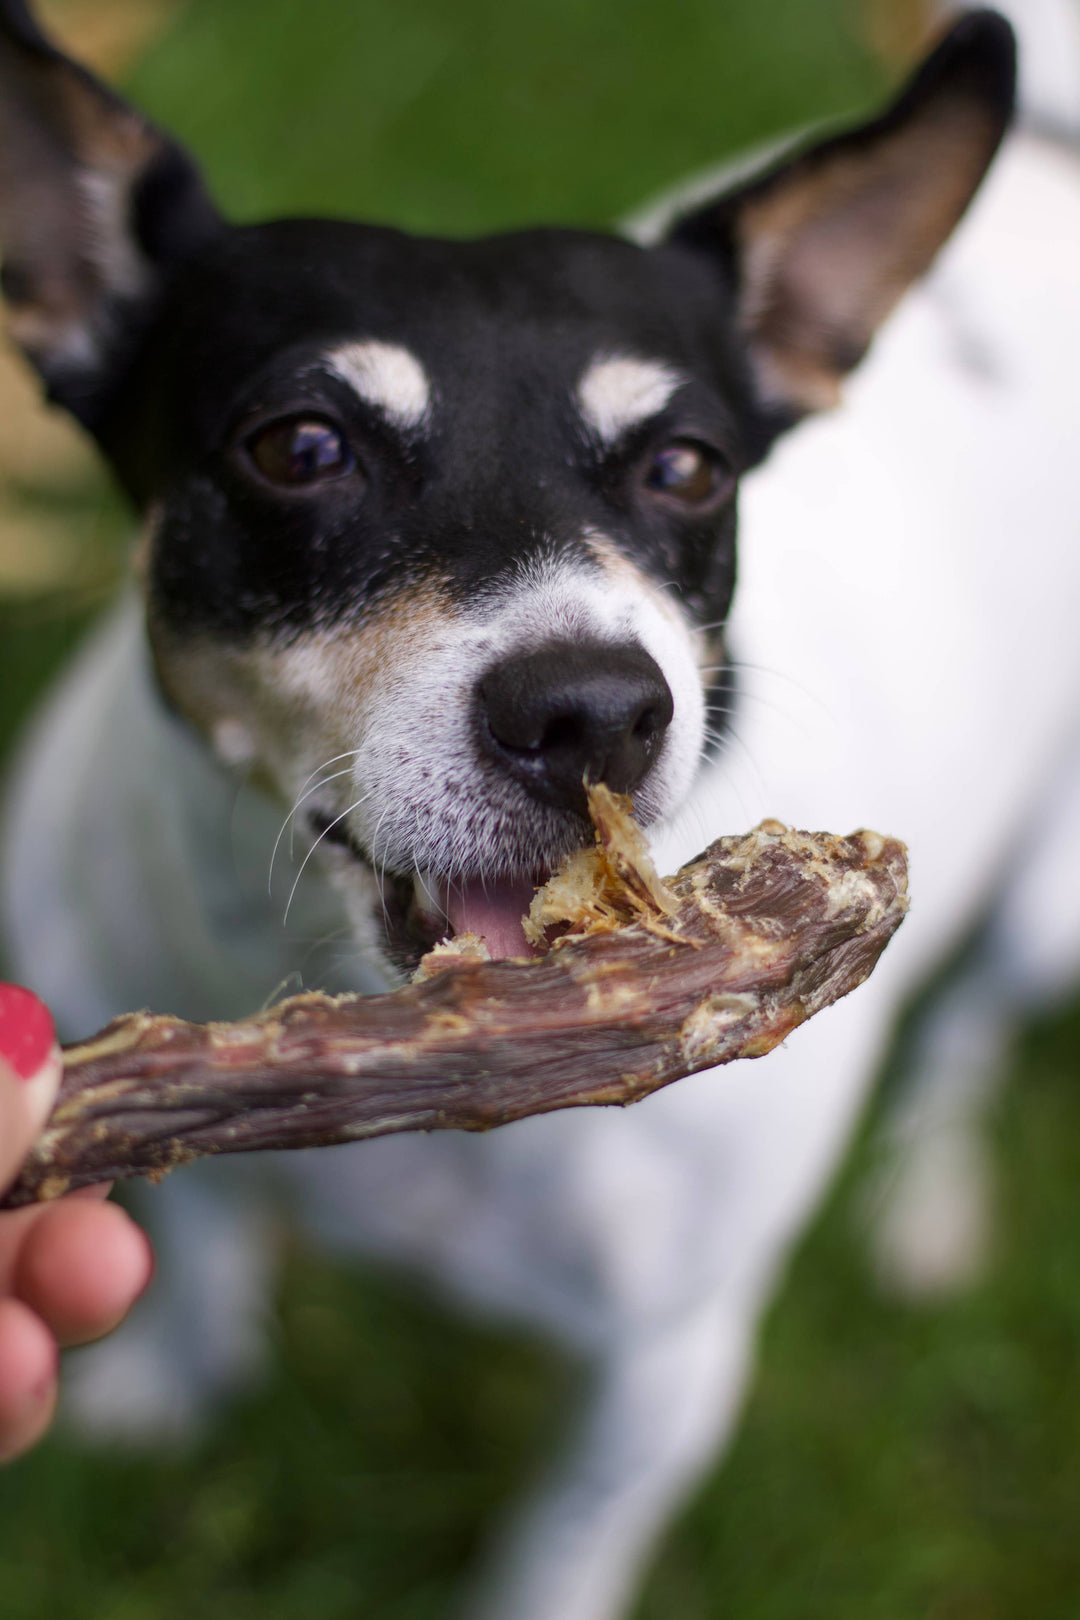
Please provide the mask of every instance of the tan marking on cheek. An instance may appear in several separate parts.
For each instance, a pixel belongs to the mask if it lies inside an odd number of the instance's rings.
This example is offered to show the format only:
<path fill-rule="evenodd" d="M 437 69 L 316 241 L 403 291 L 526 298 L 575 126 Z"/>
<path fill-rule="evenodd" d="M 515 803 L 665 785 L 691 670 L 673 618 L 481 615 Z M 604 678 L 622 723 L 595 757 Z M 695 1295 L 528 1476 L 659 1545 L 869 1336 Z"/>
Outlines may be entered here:
<path fill-rule="evenodd" d="M 723 632 L 703 632 L 682 612 L 672 594 L 662 590 L 605 536 L 593 534 L 586 537 L 587 546 L 606 576 L 614 585 L 623 586 L 629 585 L 642 593 L 661 616 L 688 641 L 691 655 L 702 688 L 705 692 L 715 678 L 715 665 L 726 659 Z"/>
<path fill-rule="evenodd" d="M 723 630 L 699 633 L 697 649 L 698 654 L 697 661 L 698 669 L 703 688 L 707 692 L 715 682 L 720 672 L 721 666 L 728 664 L 728 657 L 725 636 Z"/>
<path fill-rule="evenodd" d="M 606 536 L 594 533 L 586 536 L 586 544 L 605 575 L 614 585 L 629 587 L 643 595 L 670 625 L 690 637 L 695 648 L 701 637 L 681 610 L 671 593 L 660 588 L 652 578 L 629 558 Z"/>
<path fill-rule="evenodd" d="M 357 621 L 303 634 L 283 646 L 263 638 L 241 648 L 224 645 L 205 635 L 185 638 L 150 615 L 150 638 L 159 679 L 169 701 L 197 728 L 228 763 L 249 763 L 257 778 L 272 785 L 285 799 L 292 796 L 300 779 L 321 762 L 359 747 L 368 726 L 398 679 L 411 674 L 456 627 L 458 616 L 445 593 L 429 585 L 396 595 Z M 241 740 L 250 740 L 250 760 L 241 760 Z"/>
<path fill-rule="evenodd" d="M 605 535 L 594 531 L 586 534 L 585 543 L 587 549 L 606 577 L 614 583 L 631 586 L 650 596 L 655 595 L 655 587 L 644 572 L 623 553 L 616 544 Z"/>
<path fill-rule="evenodd" d="M 161 516 L 161 502 L 154 502 L 149 507 L 132 551 L 131 564 L 133 575 L 140 588 L 145 592 L 149 575 L 150 561 Z"/>

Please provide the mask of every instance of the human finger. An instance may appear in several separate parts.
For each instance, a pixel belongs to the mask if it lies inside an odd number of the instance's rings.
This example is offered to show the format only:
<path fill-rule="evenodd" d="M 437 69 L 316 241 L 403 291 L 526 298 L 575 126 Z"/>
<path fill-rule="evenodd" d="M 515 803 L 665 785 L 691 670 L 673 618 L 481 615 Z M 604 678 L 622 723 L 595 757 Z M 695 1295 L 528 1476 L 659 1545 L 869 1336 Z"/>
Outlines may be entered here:
<path fill-rule="evenodd" d="M 40 1318 L 23 1302 L 13 1299 L 0 1299 L 0 1463 L 9 1461 L 34 1445 L 47 1429 L 55 1410 L 57 1395 L 58 1349 L 54 1338 Z"/>
<path fill-rule="evenodd" d="M 69 1197 L 45 1208 L 24 1234 L 13 1269 L 13 1293 L 40 1316 L 64 1346 L 79 1344 L 101 1337 L 116 1327 L 149 1283 L 153 1269 L 152 1251 L 146 1235 L 117 1204 Z"/>

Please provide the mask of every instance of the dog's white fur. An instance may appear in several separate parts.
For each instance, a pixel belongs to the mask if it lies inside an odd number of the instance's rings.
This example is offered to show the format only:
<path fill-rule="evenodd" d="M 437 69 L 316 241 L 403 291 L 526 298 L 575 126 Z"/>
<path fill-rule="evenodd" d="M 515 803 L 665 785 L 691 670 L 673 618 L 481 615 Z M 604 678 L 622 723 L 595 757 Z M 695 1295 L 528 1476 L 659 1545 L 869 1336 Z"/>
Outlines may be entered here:
<path fill-rule="evenodd" d="M 1080 348 L 1080 163 L 1061 148 L 1024 134 L 1013 138 L 931 277 L 905 301 L 851 385 L 844 410 L 799 428 L 743 491 L 740 583 L 729 637 L 745 686 L 734 742 L 656 841 L 663 869 L 766 814 L 814 829 L 872 826 L 911 845 L 912 913 L 869 983 L 766 1059 L 686 1080 L 633 1109 L 549 1115 L 485 1136 L 402 1137 L 278 1161 L 310 1231 L 337 1248 L 406 1265 L 452 1298 L 551 1333 L 589 1362 L 592 1398 L 563 1462 L 507 1532 L 474 1612 L 488 1620 L 604 1620 L 620 1610 L 665 1518 L 714 1455 L 738 1410 L 760 1309 L 842 1150 L 903 1000 L 972 924 L 1000 879 L 1000 899 L 983 951 L 924 1038 L 924 1066 L 958 1074 L 971 1055 L 959 1032 L 992 1005 L 996 1032 L 1080 968 L 1080 635 L 1080 504 L 1075 493 L 1075 397 Z M 65 1030 L 83 1032 L 128 1005 L 159 1004 L 196 1017 L 236 1015 L 304 966 L 310 945 L 344 926 L 341 900 L 319 880 L 300 886 L 288 936 L 276 928 L 281 901 L 266 898 L 264 854 L 277 829 L 274 811 L 230 780 L 151 699 L 136 611 L 127 607 L 86 653 L 28 744 L 9 819 L 5 889 L 19 972 L 51 1001 Z M 257 1218 L 231 1219 L 238 1167 L 222 1164 L 173 1178 L 147 1197 L 163 1231 L 163 1284 L 126 1331 L 80 1362 L 77 1399 L 85 1415 L 112 1427 L 153 1422 L 165 1402 L 186 1415 L 248 1363 L 262 1300 Z M 381 989 L 377 969 L 347 960 L 338 982 Z"/>

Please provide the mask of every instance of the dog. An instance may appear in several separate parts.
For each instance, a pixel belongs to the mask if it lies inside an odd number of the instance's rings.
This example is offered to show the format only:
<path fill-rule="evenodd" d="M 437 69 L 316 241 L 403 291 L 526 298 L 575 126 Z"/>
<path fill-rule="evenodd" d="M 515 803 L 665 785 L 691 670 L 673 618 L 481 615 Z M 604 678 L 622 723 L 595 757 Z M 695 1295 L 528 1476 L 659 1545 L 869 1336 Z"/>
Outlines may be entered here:
<path fill-rule="evenodd" d="M 683 199 L 628 236 L 540 229 L 462 243 L 319 219 L 227 226 L 184 152 L 46 40 L 21 0 L 0 2 L 0 236 L 10 329 L 55 401 L 88 428 L 142 516 L 132 593 L 90 643 L 25 742 L 8 801 L 3 912 L 10 959 L 74 1037 L 139 1004 L 197 1019 L 238 1017 L 287 984 L 385 990 L 448 930 L 480 933 L 496 956 L 523 950 L 520 918 L 535 884 L 586 837 L 583 777 L 629 792 L 664 869 L 766 813 L 808 827 L 876 826 L 911 845 L 912 913 L 869 983 L 763 1061 L 684 1081 L 631 1110 L 552 1114 L 481 1137 L 440 1133 L 183 1172 L 148 1195 L 165 1282 L 129 1326 L 71 1369 L 80 1419 L 104 1433 L 184 1429 L 253 1365 L 268 1285 L 262 1183 L 284 1186 L 301 1223 L 330 1248 L 396 1263 L 458 1304 L 547 1333 L 587 1365 L 589 1397 L 557 1466 L 509 1519 L 478 1576 L 470 1612 L 484 1620 L 608 1620 L 624 1611 L 657 1537 L 736 1421 L 762 1307 L 847 1140 L 902 1003 L 981 917 L 988 920 L 976 962 L 923 1042 L 927 1068 L 942 1067 L 965 1019 L 997 1035 L 1080 963 L 1077 869 L 1080 526 L 1068 447 L 1080 326 L 1080 187 L 1076 155 L 1047 135 L 1013 134 L 1014 36 L 997 13 L 962 16 L 878 118 L 812 139 Z M 296 840 L 288 928 L 266 878 Z"/>

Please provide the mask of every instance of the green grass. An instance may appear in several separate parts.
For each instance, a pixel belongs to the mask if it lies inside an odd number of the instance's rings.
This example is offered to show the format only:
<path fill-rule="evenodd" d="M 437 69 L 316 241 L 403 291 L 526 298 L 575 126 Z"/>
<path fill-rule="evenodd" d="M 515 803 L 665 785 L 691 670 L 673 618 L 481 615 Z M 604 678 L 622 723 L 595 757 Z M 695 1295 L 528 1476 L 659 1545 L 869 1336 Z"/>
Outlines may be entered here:
<path fill-rule="evenodd" d="M 999 1261 L 984 1287 L 945 1308 L 913 1313 L 883 1303 L 869 1283 L 851 1209 L 871 1149 L 864 1141 L 802 1251 L 765 1329 L 760 1371 L 734 1452 L 670 1534 L 641 1601 L 639 1620 L 1061 1620 L 1080 1615 L 1080 1406 L 1075 1392 L 1080 1330 L 1080 1023 L 1075 1018 L 1031 1034 L 995 1125 L 1001 1184 Z M 135 77 L 134 92 L 204 158 L 221 201 L 240 215 L 333 209 L 444 232 L 500 227 L 538 219 L 602 223 L 677 176 L 798 122 L 866 104 L 882 77 L 848 30 L 848 0 L 576 0 L 534 5 L 448 0 L 198 0 Z M 571 1394 L 567 1373 L 542 1349 L 445 1318 L 384 1277 L 346 1273 L 294 1252 L 285 1265 L 269 1377 L 188 1457 L 135 1461 L 85 1454 L 58 1438 L 0 1477 L 0 1618 L 11 1620 L 340 1620 L 441 1620 L 486 1522 L 530 1466 Z M 84 621 L 74 604 L 0 606 L 0 747 Z"/>
<path fill-rule="evenodd" d="M 884 1302 L 869 1283 L 851 1196 L 870 1154 L 864 1142 L 796 1264 L 790 1286 L 768 1324 L 763 1362 L 748 1418 L 729 1464 L 702 1494 L 661 1559 L 647 1616 L 734 1616 L 767 1620 L 1039 1620 L 1080 1615 L 1080 1545 L 1074 1532 L 1080 1500 L 1080 1412 L 1074 1395 L 1080 1340 L 1080 1089 L 1076 1083 L 1080 1018 L 1073 1016 L 1031 1032 L 992 1131 L 999 1177 L 997 1259 L 984 1285 L 943 1308 L 915 1311 Z M 692 1571 L 699 1595 L 692 1605 L 675 1598 Z"/>
<path fill-rule="evenodd" d="M 244 219 L 275 212 L 356 214 L 421 230 L 458 234 L 540 222 L 599 224 L 611 220 L 676 178 L 779 130 L 864 105 L 881 81 L 880 72 L 850 33 L 844 0 L 665 0 L 544 0 L 544 5 L 511 0 L 393 0 L 305 0 L 302 8 L 271 0 L 201 0 L 136 74 L 131 89 L 208 164 L 221 205 Z"/>

